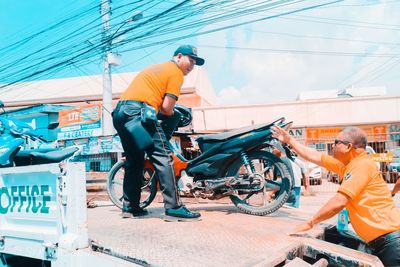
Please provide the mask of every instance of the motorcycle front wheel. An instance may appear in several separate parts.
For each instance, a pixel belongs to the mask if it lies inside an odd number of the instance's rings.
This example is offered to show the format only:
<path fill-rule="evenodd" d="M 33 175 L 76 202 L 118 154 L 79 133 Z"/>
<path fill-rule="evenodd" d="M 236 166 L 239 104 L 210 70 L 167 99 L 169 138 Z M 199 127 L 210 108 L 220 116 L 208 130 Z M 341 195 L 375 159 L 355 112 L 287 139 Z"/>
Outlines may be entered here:
<path fill-rule="evenodd" d="M 255 192 L 237 189 L 234 195 L 229 196 L 231 200 L 238 209 L 248 214 L 261 216 L 273 213 L 281 207 L 287 200 L 294 181 L 290 174 L 288 168 L 280 158 L 270 152 L 264 151 L 255 151 L 248 154 L 253 175 L 255 172 L 259 177 L 262 176 L 264 178 L 265 184 L 263 188 Z M 239 158 L 228 167 L 227 176 L 244 177 L 250 177 L 246 167 Z"/>
<path fill-rule="evenodd" d="M 109 173 L 107 181 L 107 192 L 110 199 L 117 207 L 122 209 L 123 191 L 123 183 L 125 171 L 125 161 L 119 161 L 112 167 Z M 154 169 L 148 168 L 144 168 L 143 178 L 142 183 L 141 192 L 140 207 L 143 208 L 147 207 L 154 199 L 156 195 L 157 191 L 157 182 L 158 178 L 156 173 Z"/>

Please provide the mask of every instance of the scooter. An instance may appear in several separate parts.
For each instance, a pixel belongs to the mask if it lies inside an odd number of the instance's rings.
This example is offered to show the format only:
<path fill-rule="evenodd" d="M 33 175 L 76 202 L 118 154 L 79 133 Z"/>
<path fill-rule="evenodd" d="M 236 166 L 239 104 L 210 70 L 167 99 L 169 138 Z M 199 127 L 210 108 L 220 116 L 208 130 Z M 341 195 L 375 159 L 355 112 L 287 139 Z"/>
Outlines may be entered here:
<path fill-rule="evenodd" d="M 79 147 L 71 147 L 63 149 L 52 147 L 47 140 L 44 139 L 38 132 L 25 122 L 5 116 L 4 103 L 0 100 L 0 107 L 3 111 L 3 116 L 0 116 L 0 168 L 8 167 L 32 165 L 38 164 L 55 163 L 60 162 L 75 155 L 79 151 Z M 22 150 L 23 147 L 27 140 L 39 141 L 44 144 L 43 148 Z M 49 124 L 49 129 L 53 129 L 57 127 L 59 123 Z"/>
<path fill-rule="evenodd" d="M 185 159 L 181 152 L 169 142 L 173 154 L 175 174 L 178 179 L 179 194 L 193 197 L 214 200 L 229 196 L 235 206 L 240 210 L 248 214 L 257 215 L 264 215 L 272 213 L 277 210 L 286 202 L 293 185 L 293 179 L 286 164 L 278 157 L 270 152 L 272 147 L 281 145 L 272 136 L 271 127 L 275 125 L 286 128 L 290 127 L 291 123 L 285 123 L 285 118 L 279 118 L 274 122 L 242 128 L 227 132 L 200 136 L 195 140 L 201 152 L 199 156 L 191 160 Z M 107 191 L 112 202 L 122 209 L 122 187 L 125 169 L 125 161 L 121 160 L 114 165 L 109 173 L 107 184 Z M 156 196 L 158 175 L 155 171 L 153 164 L 145 158 L 141 203 L 141 207 L 147 207 Z M 192 120 L 191 110 L 181 106 L 175 108 L 175 112 L 180 112 L 182 116 L 178 127 L 184 127 L 190 124 Z"/>

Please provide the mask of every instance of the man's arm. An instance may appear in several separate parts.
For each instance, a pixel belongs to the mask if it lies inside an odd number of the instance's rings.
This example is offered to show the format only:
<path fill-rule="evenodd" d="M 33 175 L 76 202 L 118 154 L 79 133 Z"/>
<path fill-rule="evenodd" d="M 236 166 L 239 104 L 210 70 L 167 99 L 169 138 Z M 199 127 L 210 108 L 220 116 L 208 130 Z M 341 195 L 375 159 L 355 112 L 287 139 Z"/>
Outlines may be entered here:
<path fill-rule="evenodd" d="M 324 154 L 314 149 L 308 147 L 304 145 L 299 142 L 294 138 L 285 130 L 277 126 L 273 126 L 272 129 L 273 137 L 277 138 L 280 142 L 289 144 L 296 152 L 296 153 L 304 159 L 308 161 L 312 162 L 320 166 L 322 166 L 322 155 Z"/>
<path fill-rule="evenodd" d="M 160 109 L 160 112 L 164 115 L 168 116 L 172 116 L 174 112 L 173 110 L 177 100 L 173 97 L 168 95 L 167 94 L 164 98 L 162 105 Z"/>
<path fill-rule="evenodd" d="M 338 192 L 309 220 L 306 222 L 297 226 L 293 232 L 289 233 L 289 235 L 293 235 L 294 234 L 312 229 L 314 225 L 318 223 L 328 219 L 332 217 L 341 211 L 347 204 L 349 200 L 347 196 L 339 192 Z"/>

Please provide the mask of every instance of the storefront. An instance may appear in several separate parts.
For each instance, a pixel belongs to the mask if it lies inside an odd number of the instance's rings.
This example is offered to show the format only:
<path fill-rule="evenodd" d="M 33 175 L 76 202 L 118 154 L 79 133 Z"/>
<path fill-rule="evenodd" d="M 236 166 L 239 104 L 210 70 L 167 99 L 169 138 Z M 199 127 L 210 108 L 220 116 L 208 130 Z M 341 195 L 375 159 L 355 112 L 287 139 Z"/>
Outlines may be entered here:
<path fill-rule="evenodd" d="M 67 147 L 76 145 L 82 147 L 82 152 L 78 160 L 86 163 L 86 172 L 108 172 L 118 159 L 123 150 L 118 136 L 102 136 L 101 115 L 102 109 L 100 104 L 87 104 L 71 109 L 65 110 L 61 110 L 58 117 L 59 127 L 57 137 L 59 147 Z"/>

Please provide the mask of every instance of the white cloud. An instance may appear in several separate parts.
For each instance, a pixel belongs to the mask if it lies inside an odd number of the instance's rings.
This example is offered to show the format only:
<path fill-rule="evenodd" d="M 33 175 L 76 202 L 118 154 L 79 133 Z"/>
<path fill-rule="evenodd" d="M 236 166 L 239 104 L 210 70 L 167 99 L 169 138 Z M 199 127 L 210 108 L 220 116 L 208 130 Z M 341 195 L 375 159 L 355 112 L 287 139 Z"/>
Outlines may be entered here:
<path fill-rule="evenodd" d="M 392 2 L 378 5 L 378 1 L 345 1 L 332 7 L 309 11 L 281 18 L 273 19 L 200 38 L 203 45 L 227 46 L 250 48 L 256 48 L 252 51 L 246 50 L 228 50 L 212 48 L 205 48 L 207 55 L 207 71 L 215 88 L 221 104 L 248 103 L 260 103 L 281 100 L 294 100 L 301 91 L 310 90 L 322 90 L 341 89 L 352 85 L 356 87 L 375 86 L 386 86 L 388 93 L 399 93 L 400 78 L 397 74 L 400 66 L 400 57 L 390 60 L 386 57 L 366 57 L 342 56 L 338 54 L 334 56 L 300 53 L 275 53 L 263 51 L 264 49 L 353 53 L 369 55 L 389 53 L 394 54 L 400 54 L 400 45 L 391 45 L 386 43 L 398 43 L 400 36 L 398 15 L 400 10 L 400 4 Z M 273 35 L 269 32 L 282 33 Z M 360 40 L 364 42 L 350 41 Z M 327 23 L 317 23 L 322 21 Z"/>
<path fill-rule="evenodd" d="M 218 92 L 217 97 L 217 103 L 220 104 L 246 104 L 250 101 L 248 99 L 244 97 L 243 93 L 241 92 L 245 91 L 234 87 L 226 87 L 228 88 L 224 88 Z"/>

